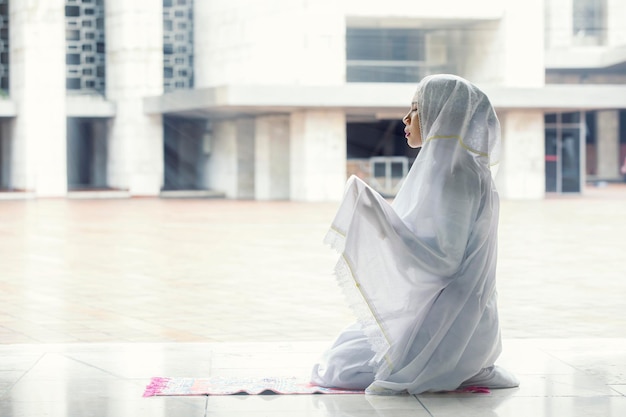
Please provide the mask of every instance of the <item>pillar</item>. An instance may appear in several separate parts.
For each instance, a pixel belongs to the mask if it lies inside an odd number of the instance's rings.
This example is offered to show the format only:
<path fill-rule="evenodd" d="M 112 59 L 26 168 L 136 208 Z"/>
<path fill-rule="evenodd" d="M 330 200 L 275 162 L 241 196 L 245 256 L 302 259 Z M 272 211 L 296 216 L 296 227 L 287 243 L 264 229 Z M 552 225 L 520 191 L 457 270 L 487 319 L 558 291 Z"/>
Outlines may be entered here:
<path fill-rule="evenodd" d="M 10 29 L 11 33 L 10 54 L 10 97 L 16 103 L 17 116 L 14 123 L 13 138 L 11 149 L 11 188 L 32 191 L 39 197 L 57 197 L 67 195 L 65 84 L 65 0 L 33 0 L 28 2 L 22 1 L 12 1 L 10 5 Z"/>
<path fill-rule="evenodd" d="M 211 152 L 208 162 L 207 174 L 209 187 L 214 190 L 224 192 L 227 198 L 238 199 L 253 199 L 255 195 L 255 123 L 253 118 L 242 118 L 215 122 L 212 135 Z"/>
<path fill-rule="evenodd" d="M 500 120 L 502 132 L 502 152 L 496 178 L 496 184 L 502 198 L 517 199 L 542 199 L 545 194 L 545 153 L 543 113 L 539 111 L 532 111 L 511 111 L 498 115 Z"/>
<path fill-rule="evenodd" d="M 108 182 L 111 187 L 129 190 L 130 194 L 136 196 L 157 196 L 163 184 L 163 128 L 161 115 L 144 115 L 142 101 L 143 97 L 163 94 L 163 69 L 162 56 L 163 33 L 162 0 L 108 0 L 105 7 L 106 18 L 107 98 L 116 103 L 116 116 L 112 122 L 109 138 Z"/>
<path fill-rule="evenodd" d="M 346 179 L 346 121 L 344 111 L 334 110 L 305 110 L 292 113 L 290 123 L 290 195 L 292 200 L 301 201 L 338 201 L 342 197 Z"/>
<path fill-rule="evenodd" d="M 596 114 L 596 132 L 597 162 L 597 178 L 605 180 L 621 180 L 619 155 L 620 157 L 619 124 L 619 110 L 608 110 L 606 111 L 598 111 Z"/>
<path fill-rule="evenodd" d="M 255 197 L 259 200 L 285 200 L 290 198 L 290 157 L 289 116 L 261 116 L 256 119 L 255 164 Z"/>

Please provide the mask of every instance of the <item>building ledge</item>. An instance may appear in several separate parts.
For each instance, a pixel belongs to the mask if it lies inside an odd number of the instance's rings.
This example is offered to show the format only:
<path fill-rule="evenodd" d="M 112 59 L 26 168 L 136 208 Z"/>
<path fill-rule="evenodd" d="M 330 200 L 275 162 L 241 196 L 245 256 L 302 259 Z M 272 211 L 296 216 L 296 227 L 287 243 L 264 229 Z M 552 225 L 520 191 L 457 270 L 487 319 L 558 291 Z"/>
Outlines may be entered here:
<path fill-rule="evenodd" d="M 285 114 L 304 109 L 333 109 L 345 111 L 347 115 L 374 118 L 389 118 L 402 117 L 409 105 L 416 86 L 412 83 L 401 84 L 379 83 L 352 83 L 334 86 L 239 85 L 176 91 L 160 96 L 144 98 L 143 102 L 145 114 L 163 114 L 184 117 L 241 117 L 268 114 Z M 531 110 L 558 111 L 626 108 L 626 85 L 590 85 L 551 84 L 540 87 L 508 87 L 487 85 L 481 86 L 497 109 L 504 110 L 526 109 Z"/>
<path fill-rule="evenodd" d="M 2 98 L 4 99 L 0 99 L 0 117 L 15 117 L 16 115 L 16 107 L 15 102 L 7 98 Z"/>
<path fill-rule="evenodd" d="M 8 201 L 23 200 L 27 200 L 34 199 L 36 195 L 32 192 L 22 191 L 0 191 L 0 201 Z"/>
<path fill-rule="evenodd" d="M 116 108 L 115 103 L 108 101 L 101 96 L 83 95 L 66 95 L 66 109 L 67 117 L 103 118 L 108 118 L 116 116 Z"/>
<path fill-rule="evenodd" d="M 68 191 L 67 196 L 68 199 L 74 199 L 78 200 L 85 199 L 124 199 L 132 197 L 129 192 L 124 190 L 81 190 L 79 191 Z"/>
<path fill-rule="evenodd" d="M 159 197 L 166 199 L 203 199 L 216 198 L 220 199 L 226 197 L 225 193 L 223 192 L 211 190 L 164 190 L 160 192 Z"/>

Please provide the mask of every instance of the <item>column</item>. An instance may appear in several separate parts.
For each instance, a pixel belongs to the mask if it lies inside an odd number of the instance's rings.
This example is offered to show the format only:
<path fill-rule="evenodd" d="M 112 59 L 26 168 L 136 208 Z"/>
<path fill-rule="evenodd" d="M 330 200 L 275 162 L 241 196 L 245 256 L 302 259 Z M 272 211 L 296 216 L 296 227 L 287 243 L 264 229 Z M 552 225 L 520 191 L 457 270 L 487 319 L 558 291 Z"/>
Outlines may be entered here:
<path fill-rule="evenodd" d="M 236 122 L 231 120 L 213 122 L 210 149 L 210 155 L 207 162 L 206 177 L 206 181 L 209 189 L 225 193 L 226 198 L 237 198 L 237 129 Z"/>
<path fill-rule="evenodd" d="M 255 195 L 255 122 L 253 118 L 243 118 L 236 121 L 237 131 L 237 198 L 242 199 L 254 199 Z"/>
<path fill-rule="evenodd" d="M 136 196 L 158 196 L 163 183 L 163 136 L 162 117 L 158 115 L 144 115 L 142 101 L 143 97 L 160 95 L 163 91 L 163 51 L 162 0 L 108 0 L 105 9 L 106 16 L 107 86 L 107 98 L 116 103 L 116 118 L 112 121 L 109 137 L 108 182 L 111 187 L 129 190 L 130 194 Z"/>
<path fill-rule="evenodd" d="M 13 188 L 33 191 L 38 197 L 57 197 L 66 195 L 67 189 L 65 87 L 65 0 L 34 0 L 32 1 L 12 1 L 10 7 L 11 42 L 10 47 L 10 95 L 16 106 L 18 115 L 14 123 L 12 150 L 11 184 Z"/>
<path fill-rule="evenodd" d="M 261 116 L 256 119 L 255 162 L 255 195 L 257 200 L 284 200 L 289 199 L 290 187 L 290 145 L 289 116 Z"/>
<path fill-rule="evenodd" d="M 598 111 L 596 114 L 596 129 L 597 165 L 597 175 L 598 179 L 609 180 L 621 180 L 619 154 L 620 156 L 619 125 L 619 111 L 615 110 L 610 110 L 606 111 Z"/>
<path fill-rule="evenodd" d="M 345 115 L 342 111 L 332 110 L 304 110 L 292 114 L 290 124 L 290 196 L 292 200 L 301 201 L 338 201 L 342 197 L 346 179 L 346 126 Z"/>
<path fill-rule="evenodd" d="M 502 153 L 496 179 L 496 183 L 501 197 L 512 199 L 542 199 L 545 194 L 545 153 L 543 113 L 539 111 L 532 111 L 511 111 L 499 115 L 502 131 Z"/>
<path fill-rule="evenodd" d="M 212 135 L 211 153 L 208 159 L 207 179 L 210 189 L 224 192 L 227 198 L 238 199 L 253 199 L 255 195 L 255 123 L 253 118 L 242 118 L 215 122 Z"/>

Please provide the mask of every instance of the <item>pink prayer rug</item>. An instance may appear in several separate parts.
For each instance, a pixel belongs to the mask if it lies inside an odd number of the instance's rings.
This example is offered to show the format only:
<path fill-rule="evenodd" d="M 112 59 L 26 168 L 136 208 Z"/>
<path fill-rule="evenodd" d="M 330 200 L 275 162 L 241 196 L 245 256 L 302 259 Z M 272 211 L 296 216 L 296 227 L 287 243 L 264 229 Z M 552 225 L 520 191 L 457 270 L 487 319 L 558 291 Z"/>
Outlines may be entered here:
<path fill-rule="evenodd" d="M 144 392 L 143 397 L 160 396 L 189 396 L 212 395 L 224 395 L 247 394 L 251 395 L 272 394 L 363 394 L 364 391 L 339 389 L 320 387 L 296 378 L 289 377 L 285 378 L 275 377 L 256 378 L 242 377 L 223 377 L 217 376 L 206 378 L 179 378 L 153 377 Z"/>

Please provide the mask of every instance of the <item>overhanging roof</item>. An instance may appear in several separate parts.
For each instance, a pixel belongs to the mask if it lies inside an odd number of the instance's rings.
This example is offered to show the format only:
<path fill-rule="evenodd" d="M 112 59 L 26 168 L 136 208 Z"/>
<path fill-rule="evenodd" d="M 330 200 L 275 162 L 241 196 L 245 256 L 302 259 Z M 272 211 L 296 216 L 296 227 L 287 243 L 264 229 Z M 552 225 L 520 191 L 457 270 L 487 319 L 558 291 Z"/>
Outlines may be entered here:
<path fill-rule="evenodd" d="M 176 91 L 160 96 L 148 97 L 143 100 L 144 112 L 148 114 L 165 114 L 186 117 L 230 117 L 245 114 L 251 115 L 285 113 L 296 111 L 300 109 L 340 109 L 351 115 L 402 114 L 409 106 L 416 84 L 351 83 L 337 86 L 238 85 Z M 626 85 L 577 85 L 555 84 L 542 87 L 516 87 L 482 86 L 496 108 L 500 110 L 540 109 L 546 111 L 563 111 L 626 108 Z"/>

